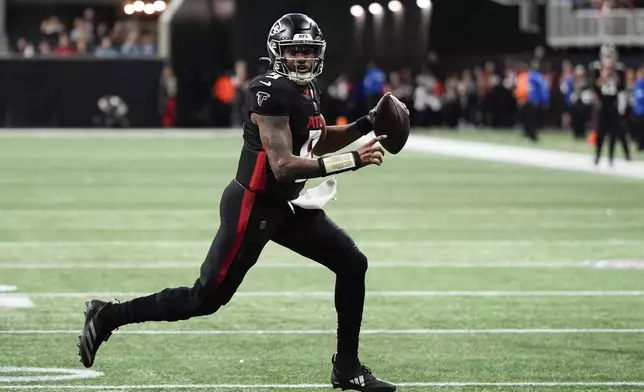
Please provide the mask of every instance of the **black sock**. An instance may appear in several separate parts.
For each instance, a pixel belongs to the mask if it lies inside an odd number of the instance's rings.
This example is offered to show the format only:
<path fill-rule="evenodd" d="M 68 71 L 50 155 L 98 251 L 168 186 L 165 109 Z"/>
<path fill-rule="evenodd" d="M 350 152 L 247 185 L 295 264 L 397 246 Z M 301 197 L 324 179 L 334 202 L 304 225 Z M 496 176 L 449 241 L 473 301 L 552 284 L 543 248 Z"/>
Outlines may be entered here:
<path fill-rule="evenodd" d="M 193 317 L 207 315 L 215 313 L 221 305 L 215 296 L 208 296 L 200 295 L 201 285 L 197 282 L 194 287 L 167 288 L 158 293 L 133 299 L 129 301 L 107 307 L 103 319 L 106 326 L 112 330 L 124 325 L 152 321 L 171 321 L 186 320 Z"/>
<path fill-rule="evenodd" d="M 360 364 L 358 355 L 360 330 L 364 303 L 365 291 L 364 279 L 358 279 L 336 278 L 335 303 L 338 314 L 337 345 L 337 353 L 336 362 L 339 369 L 356 370 Z"/>
<path fill-rule="evenodd" d="M 121 303 L 116 303 L 106 308 L 103 312 L 103 320 L 110 331 L 124 325 L 149 321 L 160 321 L 162 318 L 157 309 L 157 294 L 153 294 L 145 297 L 140 297 Z"/>

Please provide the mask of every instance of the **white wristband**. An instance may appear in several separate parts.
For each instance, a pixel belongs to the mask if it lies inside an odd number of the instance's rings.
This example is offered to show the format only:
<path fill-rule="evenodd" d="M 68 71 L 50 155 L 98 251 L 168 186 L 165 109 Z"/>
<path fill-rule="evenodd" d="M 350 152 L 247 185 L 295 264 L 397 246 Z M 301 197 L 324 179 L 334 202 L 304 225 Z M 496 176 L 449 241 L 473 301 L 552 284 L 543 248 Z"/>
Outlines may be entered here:
<path fill-rule="evenodd" d="M 356 153 L 354 152 L 347 153 L 320 158 L 321 165 L 322 165 L 326 175 L 334 173 L 343 172 L 348 170 L 352 170 L 358 168 L 358 163 L 356 159 Z"/>

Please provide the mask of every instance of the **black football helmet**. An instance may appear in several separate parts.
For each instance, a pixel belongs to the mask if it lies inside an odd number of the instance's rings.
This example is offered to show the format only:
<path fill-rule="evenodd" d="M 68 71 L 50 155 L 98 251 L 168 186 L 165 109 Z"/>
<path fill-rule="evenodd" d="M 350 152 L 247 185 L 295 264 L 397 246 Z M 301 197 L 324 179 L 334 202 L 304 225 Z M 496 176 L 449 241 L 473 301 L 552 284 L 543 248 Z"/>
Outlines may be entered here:
<path fill-rule="evenodd" d="M 615 45 L 610 43 L 608 44 L 603 44 L 600 48 L 600 59 L 603 59 L 609 57 L 616 61 L 618 60 L 618 53 L 617 49 Z"/>
<path fill-rule="evenodd" d="M 326 46 L 321 30 L 316 22 L 304 14 L 298 13 L 291 13 L 283 16 L 274 23 L 269 33 L 267 41 L 267 46 L 270 64 L 273 71 L 301 85 L 307 84 L 322 73 Z M 287 66 L 286 49 L 290 47 L 301 48 L 306 49 L 306 53 L 313 53 L 312 58 L 306 60 L 313 61 L 313 66 L 309 72 L 299 72 L 295 69 L 291 71 Z"/>
<path fill-rule="evenodd" d="M 601 46 L 600 51 L 600 62 L 602 66 L 611 68 L 615 67 L 618 60 L 618 53 L 617 49 L 614 44 L 605 44 Z"/>

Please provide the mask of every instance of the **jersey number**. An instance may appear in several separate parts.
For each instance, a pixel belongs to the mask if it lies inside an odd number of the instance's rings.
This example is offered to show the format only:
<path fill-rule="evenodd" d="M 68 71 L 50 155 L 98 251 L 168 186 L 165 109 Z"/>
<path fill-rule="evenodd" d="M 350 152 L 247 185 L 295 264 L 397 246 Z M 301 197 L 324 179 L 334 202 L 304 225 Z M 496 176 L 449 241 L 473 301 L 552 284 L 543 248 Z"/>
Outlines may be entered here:
<path fill-rule="evenodd" d="M 602 84 L 601 91 L 603 95 L 611 96 L 616 95 L 617 91 L 617 89 L 616 85 L 614 81 L 606 81 L 606 82 Z"/>
<path fill-rule="evenodd" d="M 300 151 L 300 157 L 305 158 L 309 158 L 309 159 L 313 158 L 313 150 L 315 146 L 319 140 L 322 134 L 322 130 L 309 130 L 309 137 L 307 141 L 303 145 Z M 301 182 L 306 181 L 306 179 L 299 179 L 294 182 Z"/>

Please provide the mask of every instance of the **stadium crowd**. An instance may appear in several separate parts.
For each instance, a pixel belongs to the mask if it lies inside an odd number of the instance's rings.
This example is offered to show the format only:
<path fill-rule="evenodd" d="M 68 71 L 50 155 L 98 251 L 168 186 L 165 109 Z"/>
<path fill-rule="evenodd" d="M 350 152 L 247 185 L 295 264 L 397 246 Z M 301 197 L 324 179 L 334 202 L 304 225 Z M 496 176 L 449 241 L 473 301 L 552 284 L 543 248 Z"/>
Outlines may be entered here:
<path fill-rule="evenodd" d="M 326 93 L 323 97 L 323 112 L 328 121 L 342 123 L 356 119 L 369 108 L 373 107 L 383 94 L 390 91 L 410 107 L 412 126 L 428 128 L 437 127 L 454 129 L 469 128 L 513 128 L 524 124 L 522 108 L 529 100 L 539 107 L 538 128 L 570 130 L 573 137 L 584 140 L 593 128 L 592 103 L 587 94 L 582 94 L 576 86 L 585 86 L 587 91 L 593 76 L 588 69 L 588 64 L 575 64 L 567 60 L 555 65 L 538 59 L 530 62 L 520 61 L 508 61 L 500 66 L 491 60 L 480 66 L 457 71 L 444 71 L 440 67 L 426 66 L 415 76 L 409 68 L 386 72 L 374 63 L 369 65 L 362 79 L 351 78 L 345 73 L 340 74 L 332 82 L 322 86 Z M 214 99 L 218 108 L 215 115 L 224 115 L 223 123 L 219 118 L 220 126 L 236 125 L 240 123 L 245 88 L 247 81 L 246 68 L 244 62 L 238 62 L 235 71 L 217 79 L 213 87 Z M 633 140 L 638 142 L 640 150 L 644 148 L 644 138 L 637 125 L 644 113 L 644 70 L 626 69 L 626 89 L 620 98 L 625 125 Z M 536 95 L 527 75 L 537 75 L 541 82 L 541 91 Z M 525 135 L 536 141 L 536 135 Z"/>
<path fill-rule="evenodd" d="M 132 18 L 111 22 L 97 20 L 94 8 L 86 8 L 81 15 L 76 15 L 70 20 L 54 15 L 45 18 L 40 24 L 39 28 L 35 26 L 24 27 L 13 35 L 17 35 L 13 44 L 13 52 L 24 57 L 79 56 L 113 57 L 122 56 L 151 56 L 157 53 L 154 23 L 148 23 Z"/>

